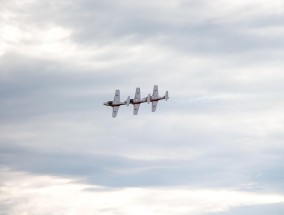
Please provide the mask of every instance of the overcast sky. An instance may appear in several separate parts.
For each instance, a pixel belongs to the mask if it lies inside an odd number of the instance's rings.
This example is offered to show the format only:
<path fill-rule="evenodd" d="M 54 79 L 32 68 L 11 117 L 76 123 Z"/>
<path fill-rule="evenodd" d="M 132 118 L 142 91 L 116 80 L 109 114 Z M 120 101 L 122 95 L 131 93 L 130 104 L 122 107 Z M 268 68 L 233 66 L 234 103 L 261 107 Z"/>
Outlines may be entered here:
<path fill-rule="evenodd" d="M 72 214 L 99 215 L 247 215 L 282 215 L 284 211 L 284 6 L 283 0 L 155 0 L 149 1 L 119 0 L 0 0 L 0 205 L 0 215 L 22 215 L 26 214 L 45 215 Z M 134 96 L 135 88 L 140 86 L 143 97 L 151 93 L 157 83 L 161 95 L 169 90 L 170 101 L 160 101 L 156 113 L 151 113 L 151 105 L 142 104 L 137 116 L 132 115 L 132 106 L 120 108 L 117 118 L 111 118 L 111 108 L 102 105 L 105 101 L 112 100 L 116 89 L 121 89 L 121 100 Z"/>

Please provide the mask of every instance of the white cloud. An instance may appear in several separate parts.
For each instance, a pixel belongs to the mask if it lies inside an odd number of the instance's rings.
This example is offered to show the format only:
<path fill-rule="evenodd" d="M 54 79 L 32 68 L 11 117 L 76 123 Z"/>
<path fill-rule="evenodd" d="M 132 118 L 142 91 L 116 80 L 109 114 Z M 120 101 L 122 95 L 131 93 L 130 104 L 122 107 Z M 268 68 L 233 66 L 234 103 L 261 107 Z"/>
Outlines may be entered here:
<path fill-rule="evenodd" d="M 72 35 L 70 31 L 59 26 L 48 26 L 39 28 L 30 26 L 25 27 L 18 25 L 7 25 L 3 24 L 0 29 L 2 44 L 1 52 L 2 55 L 8 52 L 13 52 L 19 54 L 33 57 L 48 58 L 56 59 L 68 55 L 70 51 L 74 50 L 74 46 L 66 39 Z"/>
<path fill-rule="evenodd" d="M 238 207 L 247 205 L 268 204 L 284 202 L 284 196 L 271 193 L 262 194 L 238 191 L 227 189 L 193 189 L 189 187 L 155 188 L 132 188 L 114 189 L 87 185 L 76 182 L 69 179 L 50 176 L 41 176 L 33 175 L 21 172 L 17 172 L 1 168 L 1 179 L 0 203 L 6 215 L 19 214 L 19 215 L 30 214 L 87 214 L 100 214 L 104 215 L 113 214 L 122 214 L 126 215 L 139 214 L 171 215 L 196 214 L 201 214 L 225 211 L 229 210 L 233 207 Z"/>
<path fill-rule="evenodd" d="M 77 212 L 83 209 L 86 215 L 94 210 L 107 214 L 115 210 L 123 214 L 152 213 L 156 214 L 221 211 L 227 208 L 247 204 L 274 203 L 283 197 L 221 189 L 193 189 L 202 186 L 232 186 L 237 187 L 241 184 L 255 184 L 262 189 L 276 189 L 280 186 L 271 179 L 266 180 L 264 185 L 260 183 L 259 175 L 269 175 L 270 168 L 275 168 L 282 172 L 280 153 L 283 148 L 283 60 L 282 27 L 283 1 L 277 0 L 227 1 L 223 0 L 211 1 L 169 1 L 135 2 L 127 0 L 121 1 L 28 1 L 1 1 L 0 12 L 0 82 L 1 124 L 0 145 L 3 149 L 1 163 L 16 169 L 51 174 L 77 176 L 88 180 L 94 176 L 102 177 L 100 184 L 122 186 L 166 185 L 161 188 L 127 188 L 123 190 L 113 190 L 97 192 L 82 191 L 88 186 L 64 179 L 60 179 L 49 176 L 37 176 L 5 171 L 14 185 L 18 183 L 25 189 L 13 190 L 12 186 L 6 186 L 5 191 L 9 196 L 18 195 L 18 201 L 8 206 L 17 210 L 22 207 L 26 210 L 24 203 L 27 193 L 31 192 L 29 206 L 40 211 L 44 206 L 49 215 L 53 209 L 43 205 L 47 195 L 55 209 L 66 211 L 72 204 L 60 200 L 68 197 Z M 102 101 L 112 99 L 115 88 L 121 89 L 122 99 L 134 94 L 135 87 L 140 87 L 144 96 L 150 93 L 154 84 L 159 84 L 161 93 L 169 89 L 171 99 L 167 102 L 160 102 L 156 113 L 151 113 L 149 105 L 141 105 L 139 116 L 133 116 L 131 108 L 121 107 L 117 120 L 111 118 L 111 109 L 103 106 Z M 171 184 L 184 186 L 192 183 L 192 188 L 168 188 Z M 44 187 L 39 190 L 26 182 L 30 180 Z M 76 202 L 75 197 L 65 196 L 69 191 L 84 200 Z M 80 158 L 76 168 L 72 156 Z M 162 205 L 157 199 L 163 199 L 167 206 Z M 162 180 L 165 175 L 171 175 L 169 180 Z M 117 205 L 118 195 L 123 209 Z M 154 173 L 158 183 L 151 181 Z M 96 166 L 90 165 L 90 161 L 97 161 Z M 93 197 L 97 202 L 98 206 L 93 206 Z M 198 181 L 207 177 L 209 181 Z M 174 202 L 172 195 L 179 199 Z M 212 196 L 221 201 L 215 202 Z M 97 168 L 103 173 L 96 173 Z"/>

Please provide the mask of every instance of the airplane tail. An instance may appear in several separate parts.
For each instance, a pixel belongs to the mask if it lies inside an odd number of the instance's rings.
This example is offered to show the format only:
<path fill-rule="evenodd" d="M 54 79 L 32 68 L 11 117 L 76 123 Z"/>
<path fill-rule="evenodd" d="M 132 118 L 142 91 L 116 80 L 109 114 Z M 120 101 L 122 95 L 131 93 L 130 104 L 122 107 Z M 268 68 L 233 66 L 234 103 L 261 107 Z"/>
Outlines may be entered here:
<path fill-rule="evenodd" d="M 130 102 L 130 96 L 128 96 L 126 101 L 126 105 L 129 106 Z"/>
<path fill-rule="evenodd" d="M 148 93 L 147 102 L 149 104 L 151 100 L 151 95 L 149 94 Z"/>
<path fill-rule="evenodd" d="M 152 97 L 154 98 L 158 98 L 159 96 L 158 89 L 158 85 L 154 85 Z"/>
<path fill-rule="evenodd" d="M 165 100 L 167 101 L 169 99 L 168 92 L 169 91 L 166 91 L 165 96 Z"/>

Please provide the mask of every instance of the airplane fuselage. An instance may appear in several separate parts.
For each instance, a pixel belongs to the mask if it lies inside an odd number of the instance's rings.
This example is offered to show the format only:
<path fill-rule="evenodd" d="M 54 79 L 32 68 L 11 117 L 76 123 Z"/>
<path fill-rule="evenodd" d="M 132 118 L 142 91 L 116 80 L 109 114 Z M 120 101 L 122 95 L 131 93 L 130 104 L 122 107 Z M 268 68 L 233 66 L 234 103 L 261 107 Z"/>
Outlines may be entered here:
<path fill-rule="evenodd" d="M 152 96 L 150 96 L 150 100 L 151 102 L 156 101 L 162 100 L 167 98 L 164 97 L 166 96 L 160 97 L 156 97 L 156 98 Z"/>
<path fill-rule="evenodd" d="M 130 99 L 130 104 L 139 104 L 147 102 L 147 98 L 142 98 L 144 99 L 139 100 L 141 99 Z"/>
<path fill-rule="evenodd" d="M 109 101 L 104 103 L 105 106 L 109 106 L 113 107 L 116 106 L 125 105 L 125 102 L 119 102 L 113 101 Z"/>

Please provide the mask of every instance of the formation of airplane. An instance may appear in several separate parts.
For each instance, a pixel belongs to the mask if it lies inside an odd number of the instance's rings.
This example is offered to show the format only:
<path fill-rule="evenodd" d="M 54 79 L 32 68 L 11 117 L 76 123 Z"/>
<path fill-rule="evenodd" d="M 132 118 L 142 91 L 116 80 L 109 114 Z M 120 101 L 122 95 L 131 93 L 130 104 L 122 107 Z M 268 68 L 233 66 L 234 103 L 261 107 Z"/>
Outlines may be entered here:
<path fill-rule="evenodd" d="M 114 118 L 116 117 L 120 106 L 123 105 L 129 106 L 131 103 L 133 106 L 133 114 L 136 115 L 138 114 L 138 111 L 141 103 L 146 103 L 147 101 L 148 105 L 151 101 L 152 105 L 152 112 L 155 112 L 157 107 L 158 101 L 161 100 L 165 99 L 167 102 L 168 98 L 169 100 L 168 91 L 166 91 L 165 96 L 159 96 L 158 90 L 158 86 L 156 85 L 154 85 L 153 93 L 152 95 L 148 94 L 148 96 L 143 98 L 141 98 L 140 88 L 136 88 L 136 90 L 134 98 L 132 99 L 128 96 L 126 101 L 122 102 L 120 100 L 120 90 L 116 90 L 115 93 L 114 100 L 112 101 L 105 102 L 104 105 L 113 107 L 112 116 Z"/>

